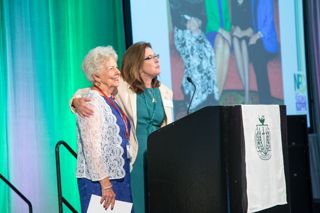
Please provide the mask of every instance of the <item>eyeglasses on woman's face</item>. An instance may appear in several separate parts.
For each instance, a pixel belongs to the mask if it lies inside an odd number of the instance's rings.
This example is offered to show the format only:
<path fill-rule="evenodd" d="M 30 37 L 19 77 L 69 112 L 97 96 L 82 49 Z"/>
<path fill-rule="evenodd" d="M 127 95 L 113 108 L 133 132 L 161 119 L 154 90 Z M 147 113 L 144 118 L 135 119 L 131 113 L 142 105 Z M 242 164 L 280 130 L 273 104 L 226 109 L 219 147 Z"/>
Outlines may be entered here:
<path fill-rule="evenodd" d="M 153 54 L 155 55 L 150 55 L 143 59 L 145 60 L 158 59 L 159 59 L 160 55 L 158 54 Z"/>

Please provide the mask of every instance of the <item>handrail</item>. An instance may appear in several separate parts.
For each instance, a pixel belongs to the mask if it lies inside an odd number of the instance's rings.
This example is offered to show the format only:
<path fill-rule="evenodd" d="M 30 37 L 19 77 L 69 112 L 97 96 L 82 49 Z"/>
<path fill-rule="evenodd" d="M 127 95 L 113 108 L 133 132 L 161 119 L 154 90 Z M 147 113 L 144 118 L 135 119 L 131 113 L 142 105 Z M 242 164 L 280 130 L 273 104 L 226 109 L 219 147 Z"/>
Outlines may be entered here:
<path fill-rule="evenodd" d="M 1 179 L 15 192 L 20 196 L 20 198 L 24 200 L 27 204 L 29 208 L 29 212 L 32 213 L 33 211 L 31 202 L 18 190 L 15 186 L 0 173 L 0 179 Z"/>
<path fill-rule="evenodd" d="M 61 213 L 63 212 L 62 207 L 63 202 L 72 212 L 77 213 L 77 210 L 63 197 L 62 192 L 61 179 L 60 162 L 60 158 L 59 149 L 60 145 L 64 145 L 65 148 L 76 158 L 77 158 L 77 154 L 76 153 L 66 142 L 61 140 L 56 144 L 55 151 L 56 163 L 57 181 L 58 193 L 58 197 L 59 213 Z"/>

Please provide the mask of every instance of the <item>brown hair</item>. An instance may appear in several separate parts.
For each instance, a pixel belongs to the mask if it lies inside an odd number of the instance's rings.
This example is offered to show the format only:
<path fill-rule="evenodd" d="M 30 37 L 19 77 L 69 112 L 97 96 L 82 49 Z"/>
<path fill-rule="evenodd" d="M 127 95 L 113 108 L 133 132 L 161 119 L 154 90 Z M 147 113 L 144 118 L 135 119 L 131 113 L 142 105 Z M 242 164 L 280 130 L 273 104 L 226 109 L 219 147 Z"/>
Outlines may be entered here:
<path fill-rule="evenodd" d="M 137 93 L 141 93 L 145 90 L 145 85 L 140 75 L 140 70 L 142 67 L 144 62 L 144 58 L 145 50 L 147 47 L 152 48 L 150 43 L 146 42 L 137 42 L 129 47 L 126 51 L 123 57 L 122 64 L 121 74 L 123 79 L 129 84 L 131 89 L 135 92 Z M 158 87 L 160 86 L 160 82 L 156 79 L 158 78 L 156 77 L 152 80 L 152 84 L 151 84 L 153 88 Z"/>

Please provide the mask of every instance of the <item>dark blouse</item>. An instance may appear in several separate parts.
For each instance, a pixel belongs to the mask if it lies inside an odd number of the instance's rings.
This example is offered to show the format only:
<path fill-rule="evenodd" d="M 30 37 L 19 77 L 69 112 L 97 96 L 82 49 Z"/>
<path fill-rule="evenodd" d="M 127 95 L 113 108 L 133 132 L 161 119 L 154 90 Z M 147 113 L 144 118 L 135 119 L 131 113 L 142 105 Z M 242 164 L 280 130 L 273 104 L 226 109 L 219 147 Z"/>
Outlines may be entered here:
<path fill-rule="evenodd" d="M 240 27 L 241 30 L 245 30 L 250 27 L 251 27 L 251 9 L 250 0 L 243 0 L 243 4 L 239 4 L 237 0 L 233 0 L 231 1 L 232 11 L 232 25 Z"/>

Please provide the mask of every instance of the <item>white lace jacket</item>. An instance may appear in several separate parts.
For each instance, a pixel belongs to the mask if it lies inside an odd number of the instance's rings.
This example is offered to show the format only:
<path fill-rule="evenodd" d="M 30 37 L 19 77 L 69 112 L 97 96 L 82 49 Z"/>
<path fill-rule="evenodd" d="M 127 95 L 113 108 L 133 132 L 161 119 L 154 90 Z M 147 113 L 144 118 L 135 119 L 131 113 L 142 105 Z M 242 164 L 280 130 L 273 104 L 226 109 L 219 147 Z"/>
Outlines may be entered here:
<path fill-rule="evenodd" d="M 124 151 L 122 147 L 121 148 L 122 139 L 119 134 L 119 127 L 116 123 L 116 118 L 110 107 L 105 101 L 103 97 L 101 97 L 97 91 L 90 90 L 86 97 L 91 98 L 91 104 L 95 113 L 91 117 L 82 118 L 77 114 L 77 138 L 78 152 L 76 176 L 79 178 L 86 178 L 95 181 L 101 180 L 108 176 L 111 179 L 117 179 L 122 178 L 126 175 L 123 167 L 124 163 L 124 160 L 122 156 Z"/>

